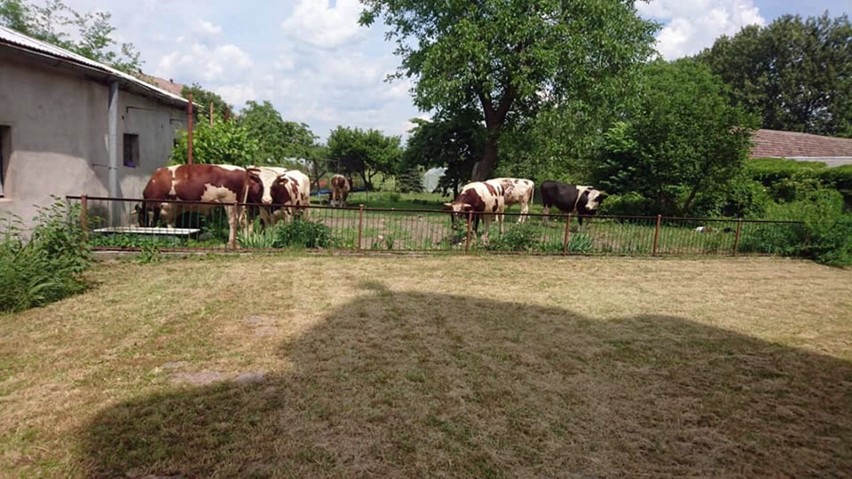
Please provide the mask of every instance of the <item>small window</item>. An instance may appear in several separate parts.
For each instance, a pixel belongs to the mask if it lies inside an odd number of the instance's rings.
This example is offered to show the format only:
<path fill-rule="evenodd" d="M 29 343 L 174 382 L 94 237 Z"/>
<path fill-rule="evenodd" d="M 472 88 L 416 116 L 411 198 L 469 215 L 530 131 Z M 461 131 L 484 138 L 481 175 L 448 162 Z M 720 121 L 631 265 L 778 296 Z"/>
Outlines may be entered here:
<path fill-rule="evenodd" d="M 139 138 L 137 134 L 123 134 L 123 163 L 125 167 L 136 168 L 139 164 Z"/>
<path fill-rule="evenodd" d="M 5 197 L 5 190 L 7 175 L 11 154 L 11 127 L 2 125 L 0 125 L 0 198 Z"/>

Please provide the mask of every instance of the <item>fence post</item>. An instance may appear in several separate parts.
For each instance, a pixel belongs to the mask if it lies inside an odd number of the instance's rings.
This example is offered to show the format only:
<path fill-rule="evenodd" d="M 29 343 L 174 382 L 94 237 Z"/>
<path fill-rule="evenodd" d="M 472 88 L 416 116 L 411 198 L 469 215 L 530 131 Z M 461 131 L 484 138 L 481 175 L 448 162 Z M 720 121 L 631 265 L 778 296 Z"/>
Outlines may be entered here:
<path fill-rule="evenodd" d="M 742 218 L 737 220 L 737 224 L 735 232 L 735 237 L 733 247 L 732 256 L 736 256 L 738 252 L 738 246 L 740 239 L 742 226 L 743 222 Z"/>
<path fill-rule="evenodd" d="M 362 202 L 359 206 L 359 215 L 358 232 L 357 249 L 360 251 L 362 248 L 362 240 L 363 222 L 363 218 L 365 206 Z"/>
<path fill-rule="evenodd" d="M 657 256 L 658 247 L 660 231 L 661 227 L 661 216 L 659 213 L 656 218 L 656 223 L 655 230 L 654 239 L 653 243 L 652 256 Z"/>
<path fill-rule="evenodd" d="M 572 214 L 568 213 L 566 219 L 566 223 L 563 240 L 563 254 L 568 254 L 568 248 L 570 237 L 570 231 L 571 215 Z"/>
<path fill-rule="evenodd" d="M 468 212 L 466 230 L 465 253 L 468 253 L 470 245 L 471 239 L 471 229 L 472 217 L 473 213 L 472 210 Z"/>
<path fill-rule="evenodd" d="M 86 241 L 88 240 L 88 199 L 86 193 L 81 196 L 81 206 L 79 218 L 80 226 L 82 230 L 83 240 Z"/>
<path fill-rule="evenodd" d="M 246 214 L 245 219 L 248 222 L 247 212 L 239 209 L 239 202 L 235 201 L 233 204 L 233 211 L 232 215 L 235 219 L 233 221 L 229 221 L 229 245 L 233 249 L 237 250 L 237 234 L 238 226 L 242 222 L 243 218 L 243 214 Z M 235 238 L 231 244 L 230 240 L 231 238 Z"/>

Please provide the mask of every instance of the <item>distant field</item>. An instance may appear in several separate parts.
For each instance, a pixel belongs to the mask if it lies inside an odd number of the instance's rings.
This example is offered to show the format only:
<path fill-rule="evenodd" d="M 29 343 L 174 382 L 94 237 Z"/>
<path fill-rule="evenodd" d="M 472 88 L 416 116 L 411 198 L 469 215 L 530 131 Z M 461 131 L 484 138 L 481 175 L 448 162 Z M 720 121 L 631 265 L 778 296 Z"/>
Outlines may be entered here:
<path fill-rule="evenodd" d="M 96 285 L 89 293 L 43 308 L 0 318 L 0 477 L 450 477 L 840 477 L 852 470 L 852 271 L 780 259 L 698 260 L 512 257 L 258 255 L 176 260 L 144 265 L 122 262 L 99 264 L 91 274 Z"/>

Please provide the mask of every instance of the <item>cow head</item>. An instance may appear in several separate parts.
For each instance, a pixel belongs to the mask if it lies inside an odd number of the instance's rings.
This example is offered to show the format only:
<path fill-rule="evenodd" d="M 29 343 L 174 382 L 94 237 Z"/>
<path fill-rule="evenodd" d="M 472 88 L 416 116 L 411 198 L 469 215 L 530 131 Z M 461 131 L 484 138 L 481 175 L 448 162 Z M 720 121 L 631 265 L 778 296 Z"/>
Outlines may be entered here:
<path fill-rule="evenodd" d="M 147 202 L 143 201 L 142 205 L 137 205 L 133 208 L 137 217 L 138 225 L 141 227 L 157 227 L 160 219 L 162 205 L 157 202 Z"/>
<path fill-rule="evenodd" d="M 261 203 L 268 204 L 265 199 L 268 194 L 267 190 L 260 176 L 261 172 L 258 168 L 246 168 L 246 189 L 245 197 L 247 203 Z"/>
<path fill-rule="evenodd" d="M 607 194 L 601 191 L 595 189 L 589 188 L 582 194 L 578 203 L 578 209 L 580 214 L 593 215 L 597 212 L 604 199 L 607 197 Z"/>

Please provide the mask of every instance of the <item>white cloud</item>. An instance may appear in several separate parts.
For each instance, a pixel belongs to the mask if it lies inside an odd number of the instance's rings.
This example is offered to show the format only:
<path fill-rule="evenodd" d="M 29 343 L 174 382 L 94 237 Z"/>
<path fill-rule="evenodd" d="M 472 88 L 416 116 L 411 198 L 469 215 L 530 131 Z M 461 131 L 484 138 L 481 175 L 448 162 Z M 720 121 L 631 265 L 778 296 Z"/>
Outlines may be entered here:
<path fill-rule="evenodd" d="M 721 35 L 733 35 L 745 26 L 753 24 L 764 25 L 765 22 L 753 0 L 653 0 L 649 3 L 637 3 L 637 9 L 641 15 L 667 22 L 657 36 L 657 49 L 664 58 L 673 59 L 697 53 L 704 48 L 712 46 L 713 42 Z"/>
<path fill-rule="evenodd" d="M 220 84 L 246 78 L 247 71 L 253 64 L 249 55 L 238 46 L 231 44 L 225 44 L 210 46 L 198 42 L 194 42 L 164 55 L 157 64 L 156 71 L 159 75 L 177 79 L 200 79 L 204 82 L 209 83 Z"/>
<path fill-rule="evenodd" d="M 337 0 L 335 5 L 331 6 L 327 0 L 299 0 L 291 16 L 284 21 L 281 26 L 287 36 L 321 48 L 332 49 L 346 44 L 363 37 L 363 31 L 357 22 L 361 11 L 361 5 L 358 0 Z"/>
<path fill-rule="evenodd" d="M 200 33 L 207 36 L 218 36 L 223 32 L 221 27 L 210 22 L 205 20 L 200 20 L 197 25 L 196 30 Z"/>

